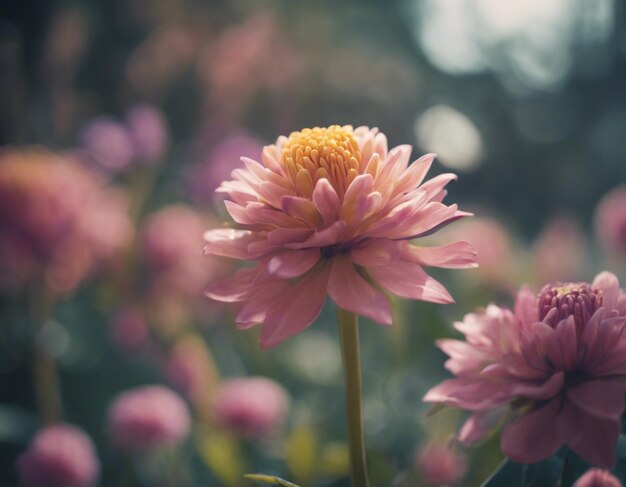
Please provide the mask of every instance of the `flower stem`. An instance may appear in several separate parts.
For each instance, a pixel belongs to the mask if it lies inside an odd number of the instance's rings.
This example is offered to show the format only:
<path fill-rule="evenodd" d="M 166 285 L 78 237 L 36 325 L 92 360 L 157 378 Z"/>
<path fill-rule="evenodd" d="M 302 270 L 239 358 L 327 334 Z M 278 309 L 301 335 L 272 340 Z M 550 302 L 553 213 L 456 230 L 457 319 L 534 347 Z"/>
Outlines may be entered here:
<path fill-rule="evenodd" d="M 358 323 L 357 315 L 339 308 L 338 314 L 344 372 L 346 403 L 346 410 L 348 425 L 348 430 L 352 487 L 369 487 L 367 472 L 364 438 L 362 418 L 360 357 L 359 346 Z"/>
<path fill-rule="evenodd" d="M 47 425 L 55 423 L 61 420 L 62 412 L 62 405 L 57 368 L 54 360 L 46 348 L 42 335 L 42 331 L 51 313 L 54 303 L 54 297 L 44 289 L 39 289 L 34 298 L 33 307 L 34 331 L 33 360 L 34 383 L 38 410 L 42 423 Z"/>

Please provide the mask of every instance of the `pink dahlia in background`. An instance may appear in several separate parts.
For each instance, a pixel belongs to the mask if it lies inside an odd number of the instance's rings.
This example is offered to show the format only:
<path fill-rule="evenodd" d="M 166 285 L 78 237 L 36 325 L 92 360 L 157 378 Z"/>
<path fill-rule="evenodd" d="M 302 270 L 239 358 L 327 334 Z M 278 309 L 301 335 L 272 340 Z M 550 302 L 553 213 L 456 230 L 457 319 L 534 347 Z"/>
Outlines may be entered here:
<path fill-rule="evenodd" d="M 511 282 L 513 270 L 511 264 L 514 260 L 511 240 L 506 228 L 497 219 L 490 217 L 477 217 L 461 221 L 456 225 L 447 228 L 441 232 L 441 238 L 446 238 L 454 240 L 460 239 L 467 240 L 477 252 L 478 269 L 469 274 L 469 278 L 478 278 L 487 285 L 504 286 Z"/>
<path fill-rule="evenodd" d="M 214 219 L 206 216 L 187 206 L 180 204 L 165 206 L 148 216 L 141 229 L 142 241 L 142 250 L 150 269 L 154 286 L 167 289 L 169 293 L 177 291 L 200 296 L 208 283 L 224 273 L 226 266 L 222 260 L 212 259 L 211 265 L 207 265 L 206 258 L 203 258 L 201 249 L 202 237 L 208 224 L 214 223 Z"/>
<path fill-rule="evenodd" d="M 94 485 L 99 475 L 100 466 L 93 443 L 87 435 L 77 428 L 69 425 L 54 425 L 41 430 L 35 437 L 26 451 L 17 459 L 17 467 L 21 484 L 25 487 L 89 487 Z"/>
<path fill-rule="evenodd" d="M 231 380 L 222 385 L 218 391 L 214 401 L 213 410 L 213 418 L 217 424 L 239 435 L 260 438 L 267 436 L 276 430 L 284 422 L 289 406 L 289 397 L 285 389 L 275 381 L 262 377 L 251 377 Z"/>
<path fill-rule="evenodd" d="M 599 203 L 595 212 L 595 227 L 596 235 L 607 252 L 617 256 L 626 256 L 626 185 L 622 185 L 614 189 L 605 195 Z"/>
<path fill-rule="evenodd" d="M 599 469 L 591 469 L 584 474 L 574 485 L 574 487 L 622 487 L 622 483 L 608 471 Z"/>
<path fill-rule="evenodd" d="M 428 485 L 435 486 L 450 486 L 455 485 L 460 482 L 466 473 L 467 467 L 467 463 L 464 456 L 449 445 L 432 443 L 425 446 L 419 451 L 416 457 L 416 464 L 425 480 Z"/>
<path fill-rule="evenodd" d="M 537 296 L 525 287 L 518 294 L 514 311 L 493 305 L 468 315 L 454 326 L 465 335 L 466 341 L 446 339 L 438 341 L 439 347 L 450 356 L 445 366 L 457 377 L 445 381 L 428 392 L 424 401 L 451 405 L 474 412 L 461 429 L 460 441 L 471 443 L 484 437 L 498 423 L 504 424 L 501 440 L 501 447 L 506 456 L 517 462 L 532 463 L 547 458 L 565 444 L 589 463 L 602 467 L 610 467 L 614 459 L 614 449 L 618 439 L 626 389 L 626 294 L 620 289 L 618 279 L 610 272 L 602 272 L 590 283 L 560 283 L 545 286 Z"/>
<path fill-rule="evenodd" d="M 35 148 L 29 149 L 6 149 L 0 152 L 0 285 L 19 290 L 24 285 L 44 282 L 58 292 L 70 292 L 94 269 L 118 255 L 131 239 L 133 230 L 127 211 L 124 194 L 105 186 L 103 180 L 70 157 Z"/>
<path fill-rule="evenodd" d="M 533 246 L 535 273 L 537 282 L 567 281 L 578 278 L 583 273 L 586 251 L 586 244 L 584 236 L 576 220 L 565 215 L 552 219 L 538 237 Z M 558 258 L 555 258 L 555 249 L 558 249 Z"/>
<path fill-rule="evenodd" d="M 79 136 L 80 144 L 89 154 L 94 159 L 96 163 L 106 171 L 114 173 L 126 170 L 131 164 L 134 157 L 134 147 L 130 132 L 123 124 L 110 117 L 103 116 L 91 120 L 83 129 Z"/>
<path fill-rule="evenodd" d="M 161 386 L 144 386 L 120 393 L 114 400 L 109 409 L 108 416 L 108 431 L 113 443 L 121 449 L 133 451 L 142 451 L 155 447 L 180 443 L 188 435 L 190 427 L 190 415 L 186 404 L 180 396 L 168 388 Z"/>
<path fill-rule="evenodd" d="M 424 271 L 423 266 L 458 268 L 475 267 L 475 253 L 469 243 L 461 241 L 440 247 L 425 248 L 411 245 L 410 240 L 435 232 L 438 228 L 469 214 L 442 203 L 446 184 L 456 177 L 445 173 L 421 184 L 435 156 L 430 153 L 408 166 L 412 148 L 406 144 L 387 151 L 387 138 L 376 129 L 335 125 L 325 128 L 304 129 L 263 148 L 262 163 L 243 157 L 245 168 L 232 171 L 233 180 L 224 182 L 218 190 L 227 194 L 226 208 L 240 228 L 221 228 L 206 232 L 206 253 L 256 262 L 256 266 L 242 269 L 232 277 L 213 283 L 206 292 L 209 297 L 221 301 L 242 303 L 236 321 L 241 329 L 261 323 L 261 348 L 272 347 L 309 326 L 319 315 L 327 294 L 342 308 L 386 325 L 392 322 L 391 306 L 383 290 L 402 297 L 441 303 L 453 302 L 446 289 Z"/>
<path fill-rule="evenodd" d="M 196 203 L 213 203 L 217 197 L 215 191 L 224 180 L 228 178 L 233 170 L 244 166 L 241 160 L 242 156 L 257 160 L 261 155 L 264 146 L 258 139 L 242 131 L 231 134 L 201 158 L 201 162 L 191 170 L 188 178 L 187 189 L 190 196 Z"/>
<path fill-rule="evenodd" d="M 129 110 L 126 116 L 126 126 L 132 142 L 134 151 L 133 155 L 137 162 L 148 164 L 157 162 L 163 157 L 166 151 L 169 140 L 169 132 L 166 120 L 164 115 L 157 107 L 145 104 L 140 104 L 133 107 Z"/>

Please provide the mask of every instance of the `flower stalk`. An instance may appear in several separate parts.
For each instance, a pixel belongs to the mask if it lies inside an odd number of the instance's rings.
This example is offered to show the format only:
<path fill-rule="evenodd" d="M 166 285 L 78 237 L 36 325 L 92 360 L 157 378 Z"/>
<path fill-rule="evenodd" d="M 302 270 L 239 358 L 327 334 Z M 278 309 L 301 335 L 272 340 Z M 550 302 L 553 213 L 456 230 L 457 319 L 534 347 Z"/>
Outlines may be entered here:
<path fill-rule="evenodd" d="M 351 478 L 353 487 L 369 487 L 367 472 L 362 415 L 361 392 L 362 386 L 361 382 L 358 319 L 357 314 L 338 308 L 339 328 L 343 361 L 345 387 L 346 409 L 349 444 Z"/>
<path fill-rule="evenodd" d="M 59 422 L 62 416 L 62 403 L 58 373 L 55 361 L 46 348 L 42 334 L 44 328 L 50 317 L 54 304 L 54 298 L 49 290 L 45 288 L 40 288 L 34 297 L 33 314 L 34 325 L 33 364 L 34 382 L 37 405 L 42 423 L 46 425 L 50 425 Z"/>

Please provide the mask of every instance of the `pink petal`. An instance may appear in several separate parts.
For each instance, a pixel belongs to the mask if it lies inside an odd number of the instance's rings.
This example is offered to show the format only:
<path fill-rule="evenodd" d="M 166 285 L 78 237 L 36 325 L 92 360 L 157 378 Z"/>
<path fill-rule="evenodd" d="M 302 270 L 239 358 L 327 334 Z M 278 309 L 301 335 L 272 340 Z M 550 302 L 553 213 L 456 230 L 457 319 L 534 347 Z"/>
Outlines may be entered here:
<path fill-rule="evenodd" d="M 309 249 L 288 251 L 271 258 L 268 265 L 268 272 L 278 277 L 288 279 L 300 276 L 308 271 L 319 261 L 321 253 L 319 248 L 311 248 Z"/>
<path fill-rule="evenodd" d="M 374 183 L 373 177 L 369 174 L 361 174 L 354 179 L 350 184 L 345 193 L 340 211 L 341 218 L 349 223 L 360 222 L 363 218 L 363 214 L 359 215 L 359 209 L 362 210 L 365 205 L 365 200 L 372 191 Z"/>
<path fill-rule="evenodd" d="M 614 462 L 614 452 L 620 432 L 620 423 L 619 418 L 611 418 L 604 416 L 596 416 L 587 412 L 571 401 L 566 400 L 557 422 L 560 437 L 567 437 L 567 445 L 583 459 L 595 466 L 606 468 L 611 468 Z"/>
<path fill-rule="evenodd" d="M 398 259 L 383 266 L 366 268 L 368 275 L 382 287 L 401 297 L 444 304 L 448 304 L 454 301 L 443 285 L 423 271 L 420 265 L 400 259 Z"/>
<path fill-rule="evenodd" d="M 283 296 L 289 287 L 288 281 L 280 280 L 265 282 L 252 288 L 247 296 L 245 304 L 236 316 L 237 329 L 247 329 L 257 324 L 264 322 L 270 304 L 275 300 Z"/>
<path fill-rule="evenodd" d="M 568 388 L 567 397 L 582 409 L 597 416 L 603 416 L 613 418 L 619 418 L 624 410 L 624 395 L 626 391 L 626 386 L 623 382 L 608 380 L 599 380 L 586 382 Z"/>
<path fill-rule="evenodd" d="M 555 397 L 561 390 L 564 384 L 564 372 L 558 372 L 553 375 L 549 379 L 542 383 L 535 384 L 531 383 L 520 383 L 514 386 L 510 391 L 511 395 L 518 396 L 535 400 L 546 400 Z"/>
<path fill-rule="evenodd" d="M 251 232 L 244 230 L 237 230 L 229 228 L 220 228 L 205 232 L 204 239 L 207 243 L 204 249 L 205 254 L 209 254 L 245 260 L 249 258 L 247 246 L 259 238 Z"/>
<path fill-rule="evenodd" d="M 259 277 L 263 270 L 259 265 L 255 267 L 243 269 L 236 272 L 233 276 L 211 283 L 205 292 L 206 296 L 215 300 L 225 302 L 236 302 L 245 300 L 254 283 Z"/>
<path fill-rule="evenodd" d="M 285 247 L 293 249 L 299 249 L 313 247 L 324 247 L 333 245 L 338 243 L 341 241 L 345 234 L 347 227 L 346 223 L 340 220 L 336 222 L 329 227 L 314 233 L 307 239 L 301 242 L 285 244 Z"/>
<path fill-rule="evenodd" d="M 534 463 L 549 457 L 557 451 L 563 442 L 556 429 L 556 420 L 559 410 L 559 399 L 554 399 L 544 406 L 522 416 L 518 419 L 508 424 L 503 430 L 501 438 L 501 447 L 504 454 L 509 458 L 520 463 Z"/>
<path fill-rule="evenodd" d="M 326 226 L 333 224 L 337 220 L 339 215 L 340 201 L 338 196 L 334 188 L 326 178 L 322 178 L 317 181 L 312 197 L 315 206 L 319 212 Z"/>
<path fill-rule="evenodd" d="M 414 247 L 412 252 L 416 262 L 425 266 L 429 266 L 456 269 L 465 268 L 474 268 L 479 266 L 476 260 L 477 253 L 471 244 L 465 241 L 459 241 L 444 246 L 436 247 Z"/>
<path fill-rule="evenodd" d="M 281 209 L 287 214 L 305 223 L 311 227 L 317 227 L 320 219 L 320 216 L 315 206 L 309 199 L 296 196 L 286 195 L 281 198 Z"/>
<path fill-rule="evenodd" d="M 601 290 L 603 295 L 603 306 L 612 309 L 616 308 L 617 301 L 621 291 L 618 278 L 614 274 L 607 271 L 603 271 L 594 278 L 592 285 L 592 288 Z"/>
<path fill-rule="evenodd" d="M 360 246 L 351 250 L 351 256 L 354 263 L 363 267 L 383 266 L 388 264 L 392 259 L 396 259 L 400 253 L 401 245 L 406 242 L 399 242 L 386 239 L 370 239 Z"/>
<path fill-rule="evenodd" d="M 437 155 L 430 153 L 432 154 L 427 154 L 421 157 L 412 163 L 400 178 L 396 191 L 399 193 L 404 193 L 418 187 L 422 182 L 431 166 L 436 156 Z"/>
<path fill-rule="evenodd" d="M 507 411 L 507 408 L 498 408 L 487 411 L 475 413 L 468 418 L 463 425 L 459 433 L 458 438 L 461 443 L 466 446 L 470 446 L 480 441 L 491 433 L 503 419 Z"/>
<path fill-rule="evenodd" d="M 367 317 L 381 324 L 392 325 L 392 312 L 390 304 L 386 297 L 365 280 L 357 271 L 348 255 L 337 255 L 332 260 L 332 266 L 328 288 L 329 294 L 338 306 L 344 309 Z"/>
<path fill-rule="evenodd" d="M 539 321 L 538 308 L 536 295 L 527 287 L 523 286 L 518 293 L 515 304 L 515 314 L 522 324 L 525 329 L 529 329 L 532 324 Z"/>
<path fill-rule="evenodd" d="M 262 325 L 261 340 L 260 344 L 262 349 L 272 348 L 291 336 L 301 332 L 317 319 L 323 307 L 329 278 L 329 271 L 328 266 L 320 266 L 301 278 L 298 282 L 290 286 L 284 294 L 272 303 L 266 313 L 265 319 Z"/>

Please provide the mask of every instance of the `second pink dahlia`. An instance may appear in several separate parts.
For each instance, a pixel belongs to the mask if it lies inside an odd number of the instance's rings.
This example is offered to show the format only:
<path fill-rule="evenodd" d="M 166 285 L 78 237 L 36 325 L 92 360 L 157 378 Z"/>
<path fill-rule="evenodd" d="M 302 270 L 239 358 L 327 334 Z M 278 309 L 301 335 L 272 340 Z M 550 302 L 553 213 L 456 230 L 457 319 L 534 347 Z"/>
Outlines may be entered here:
<path fill-rule="evenodd" d="M 383 325 L 392 323 L 391 307 L 385 291 L 401 297 L 447 304 L 453 301 L 446 289 L 424 271 L 423 266 L 462 268 L 475 266 L 475 253 L 469 243 L 461 241 L 440 247 L 425 248 L 411 245 L 410 240 L 433 233 L 439 228 L 468 214 L 443 203 L 447 183 L 456 178 L 454 174 L 442 174 L 422 184 L 435 156 L 431 153 L 410 164 L 411 146 L 404 145 L 388 150 L 386 137 L 376 129 L 335 125 L 325 128 L 302 129 L 264 148 L 261 162 L 242 157 L 245 168 L 232 171 L 233 180 L 224 182 L 218 190 L 227 194 L 226 208 L 240 228 L 221 228 L 206 232 L 206 253 L 255 262 L 255 266 L 242 269 L 230 278 L 213 283 L 206 294 L 213 299 L 242 304 L 236 320 L 241 329 L 261 323 L 261 348 L 272 347 L 309 326 L 319 315 L 327 294 L 343 309 L 365 316 Z"/>
<path fill-rule="evenodd" d="M 460 441 L 471 443 L 482 438 L 497 424 L 504 424 L 500 445 L 506 456 L 519 463 L 534 463 L 553 455 L 562 445 L 566 445 L 592 465 L 609 468 L 614 460 L 614 451 L 620 432 L 620 422 L 626 389 L 626 294 L 620 289 L 618 279 L 610 272 L 602 272 L 590 283 L 560 283 L 544 287 L 537 297 L 526 288 L 519 292 L 514 311 L 494 305 L 466 316 L 464 320 L 454 326 L 465 335 L 466 341 L 444 339 L 437 344 L 450 357 L 445 367 L 456 376 L 430 390 L 425 397 L 425 401 L 447 404 L 474 412 L 460 431 Z"/>

